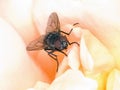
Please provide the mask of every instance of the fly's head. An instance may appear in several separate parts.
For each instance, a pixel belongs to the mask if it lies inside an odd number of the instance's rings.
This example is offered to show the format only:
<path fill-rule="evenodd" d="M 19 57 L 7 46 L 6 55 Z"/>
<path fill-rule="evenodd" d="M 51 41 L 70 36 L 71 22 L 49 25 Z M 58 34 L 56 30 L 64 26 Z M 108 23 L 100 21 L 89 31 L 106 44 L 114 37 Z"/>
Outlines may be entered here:
<path fill-rule="evenodd" d="M 68 45 L 68 41 L 66 37 L 67 36 L 64 36 L 60 35 L 58 40 L 55 42 L 55 46 L 58 50 L 62 50 L 67 49 Z"/>

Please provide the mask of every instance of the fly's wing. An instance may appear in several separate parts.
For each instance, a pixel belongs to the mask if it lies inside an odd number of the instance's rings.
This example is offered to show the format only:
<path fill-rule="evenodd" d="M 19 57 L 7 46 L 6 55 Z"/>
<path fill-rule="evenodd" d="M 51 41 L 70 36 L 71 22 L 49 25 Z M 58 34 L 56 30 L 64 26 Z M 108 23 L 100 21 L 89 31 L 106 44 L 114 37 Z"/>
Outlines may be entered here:
<path fill-rule="evenodd" d="M 44 36 L 40 36 L 40 37 L 36 39 L 29 43 L 27 47 L 26 46 L 27 51 L 40 50 L 44 48 L 43 42 L 44 38 Z"/>
<path fill-rule="evenodd" d="M 50 13 L 52 14 L 50 15 L 47 23 L 46 32 L 47 33 L 55 31 L 59 31 L 60 29 L 60 24 L 59 19 L 57 13 L 53 12 L 54 13 Z"/>

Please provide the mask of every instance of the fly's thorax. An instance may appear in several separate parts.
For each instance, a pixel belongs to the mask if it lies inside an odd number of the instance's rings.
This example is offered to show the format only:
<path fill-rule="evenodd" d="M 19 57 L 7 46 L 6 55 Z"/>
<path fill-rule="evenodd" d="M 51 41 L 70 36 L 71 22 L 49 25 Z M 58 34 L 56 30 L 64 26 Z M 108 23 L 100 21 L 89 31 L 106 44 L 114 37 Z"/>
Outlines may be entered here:
<path fill-rule="evenodd" d="M 53 31 L 55 32 L 51 32 L 46 35 L 44 40 L 44 44 L 50 47 L 54 47 L 54 42 L 58 40 L 60 36 L 60 33 L 58 32 Z"/>
<path fill-rule="evenodd" d="M 68 45 L 68 42 L 66 36 L 64 36 L 61 34 L 59 33 L 61 32 L 49 32 L 51 33 L 47 34 L 44 40 L 45 45 L 46 45 L 51 48 L 53 49 L 62 50 L 67 49 Z"/>

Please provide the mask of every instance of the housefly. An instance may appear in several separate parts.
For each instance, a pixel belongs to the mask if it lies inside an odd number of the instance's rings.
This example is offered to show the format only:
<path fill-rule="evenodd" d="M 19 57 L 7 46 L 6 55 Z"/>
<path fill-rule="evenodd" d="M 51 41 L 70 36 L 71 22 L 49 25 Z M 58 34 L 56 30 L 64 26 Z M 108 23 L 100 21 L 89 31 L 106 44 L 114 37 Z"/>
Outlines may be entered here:
<path fill-rule="evenodd" d="M 80 45 L 76 42 L 72 42 L 70 43 L 65 35 L 70 35 L 73 29 L 71 29 L 69 33 L 65 32 L 60 30 L 60 24 L 58 16 L 56 12 L 53 12 L 49 17 L 47 24 L 46 30 L 46 34 L 44 35 L 42 35 L 38 38 L 29 43 L 27 47 L 25 48 L 29 51 L 37 50 L 41 50 L 43 49 L 47 52 L 50 57 L 54 59 L 57 63 L 57 67 L 56 71 L 58 71 L 59 63 L 57 57 L 57 55 L 53 53 L 56 51 L 57 51 L 64 54 L 66 56 L 68 55 L 64 52 L 62 51 L 65 49 L 67 49 L 68 45 L 74 44 L 74 43 L 78 45 Z M 75 23 L 74 25 L 78 24 L 79 23 Z"/>

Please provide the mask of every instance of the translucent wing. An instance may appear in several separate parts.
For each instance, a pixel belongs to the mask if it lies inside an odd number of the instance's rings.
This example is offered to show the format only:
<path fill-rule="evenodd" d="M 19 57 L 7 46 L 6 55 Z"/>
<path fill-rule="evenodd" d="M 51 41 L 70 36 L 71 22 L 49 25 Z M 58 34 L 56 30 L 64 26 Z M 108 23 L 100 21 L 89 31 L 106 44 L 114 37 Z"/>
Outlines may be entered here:
<path fill-rule="evenodd" d="M 49 17 L 46 29 L 46 33 L 53 32 L 54 31 L 58 31 L 60 28 L 60 24 L 59 19 L 57 13 L 54 12 L 52 13 L 51 14 Z"/>
<path fill-rule="evenodd" d="M 44 47 L 43 43 L 44 37 L 45 36 L 40 36 L 40 37 L 36 39 L 29 43 L 27 47 L 26 48 L 28 51 L 39 50 L 43 49 Z"/>

